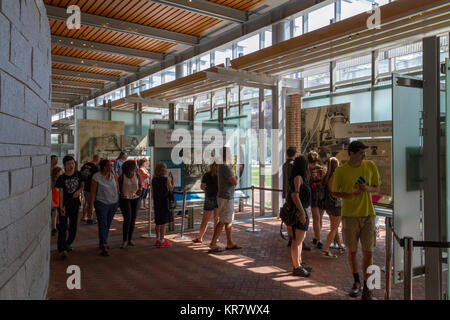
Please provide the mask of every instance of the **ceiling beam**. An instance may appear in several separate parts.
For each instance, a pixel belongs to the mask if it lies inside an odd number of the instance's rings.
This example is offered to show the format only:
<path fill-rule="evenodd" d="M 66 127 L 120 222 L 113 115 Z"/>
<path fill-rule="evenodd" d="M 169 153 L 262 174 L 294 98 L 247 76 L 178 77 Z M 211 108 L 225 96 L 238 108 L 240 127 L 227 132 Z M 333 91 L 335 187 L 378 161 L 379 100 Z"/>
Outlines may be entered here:
<path fill-rule="evenodd" d="M 52 92 L 55 93 L 64 93 L 80 95 L 89 95 L 90 91 L 89 89 L 79 89 L 63 87 L 52 86 Z"/>
<path fill-rule="evenodd" d="M 158 28 L 146 26 L 121 20 L 108 18 L 103 16 L 90 14 L 81 12 L 81 24 L 83 25 L 134 35 L 180 44 L 192 46 L 198 44 L 199 40 L 196 36 L 189 35 Z M 66 8 L 62 8 L 50 5 L 46 5 L 48 19 L 49 18 L 62 21 L 66 21 L 70 15 L 66 13 Z"/>
<path fill-rule="evenodd" d="M 71 104 L 73 100 L 74 99 L 64 98 L 54 97 L 52 96 L 51 102 L 54 103 L 67 104 Z"/>
<path fill-rule="evenodd" d="M 76 96 L 72 94 L 56 93 L 52 92 L 52 98 L 62 99 L 66 99 L 70 101 L 76 99 L 80 95 Z"/>
<path fill-rule="evenodd" d="M 247 12 L 222 5 L 212 2 L 204 0 L 195 0 L 190 2 L 186 0 L 146 0 L 149 1 L 154 2 L 177 8 L 219 19 L 239 23 L 247 22 L 248 18 Z"/>
<path fill-rule="evenodd" d="M 148 60 L 163 60 L 163 54 L 159 53 L 136 49 L 112 45 L 97 42 L 75 39 L 69 37 L 65 37 L 52 35 L 51 38 L 52 45 L 96 52 L 109 54 L 113 54 L 122 56 Z"/>
<path fill-rule="evenodd" d="M 121 64 L 107 62 L 96 60 L 85 59 L 66 56 L 58 55 L 52 55 L 52 62 L 57 63 L 73 66 L 80 66 L 97 68 L 115 71 L 118 71 L 131 73 L 135 73 L 139 71 L 139 67 Z"/>
<path fill-rule="evenodd" d="M 86 82 L 82 81 L 75 81 L 56 79 L 52 79 L 52 83 L 55 84 L 65 85 L 77 87 L 82 88 L 102 89 L 104 85 L 99 83 Z"/>
<path fill-rule="evenodd" d="M 96 80 L 108 81 L 115 82 L 119 81 L 120 77 L 108 75 L 86 72 L 75 71 L 60 69 L 54 68 L 53 67 L 52 72 L 53 75 L 64 76 L 80 78 Z"/>

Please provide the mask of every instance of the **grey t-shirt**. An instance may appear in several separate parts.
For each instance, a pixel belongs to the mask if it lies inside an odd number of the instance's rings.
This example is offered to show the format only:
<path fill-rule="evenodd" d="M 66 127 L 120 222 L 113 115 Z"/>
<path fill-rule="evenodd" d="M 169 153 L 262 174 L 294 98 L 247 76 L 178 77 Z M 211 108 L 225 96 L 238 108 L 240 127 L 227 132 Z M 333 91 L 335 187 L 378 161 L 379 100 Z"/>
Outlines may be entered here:
<path fill-rule="evenodd" d="M 113 173 L 110 174 L 109 180 L 104 177 L 99 171 L 91 178 L 98 183 L 97 193 L 96 196 L 96 200 L 101 202 L 104 204 L 109 205 L 117 203 L 119 201 L 116 181 Z"/>
<path fill-rule="evenodd" d="M 218 192 L 217 197 L 224 199 L 234 199 L 235 187 L 228 180 L 228 178 L 234 176 L 232 170 L 228 165 L 224 164 L 220 164 L 219 166 L 218 164 Z"/>

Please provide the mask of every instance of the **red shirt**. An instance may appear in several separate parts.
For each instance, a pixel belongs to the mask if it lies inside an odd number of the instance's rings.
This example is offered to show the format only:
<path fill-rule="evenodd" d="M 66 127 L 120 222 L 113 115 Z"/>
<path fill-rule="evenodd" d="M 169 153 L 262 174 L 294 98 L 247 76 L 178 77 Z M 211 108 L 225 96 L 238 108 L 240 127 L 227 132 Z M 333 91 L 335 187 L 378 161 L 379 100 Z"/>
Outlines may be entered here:
<path fill-rule="evenodd" d="M 53 188 L 52 189 L 52 207 L 59 207 L 59 193 L 57 189 Z"/>

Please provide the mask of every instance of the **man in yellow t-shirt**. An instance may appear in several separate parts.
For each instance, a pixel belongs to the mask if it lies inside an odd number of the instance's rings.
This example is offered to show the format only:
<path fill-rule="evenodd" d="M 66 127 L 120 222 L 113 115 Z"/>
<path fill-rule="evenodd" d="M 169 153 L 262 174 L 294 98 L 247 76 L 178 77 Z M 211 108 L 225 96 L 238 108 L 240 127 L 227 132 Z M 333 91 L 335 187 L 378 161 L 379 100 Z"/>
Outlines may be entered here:
<path fill-rule="evenodd" d="M 349 251 L 349 262 L 353 273 L 354 281 L 350 296 L 357 297 L 361 294 L 361 283 L 359 278 L 357 258 L 357 252 L 358 242 L 361 241 L 363 256 L 363 264 L 364 284 L 362 292 L 362 300 L 373 300 L 372 293 L 367 286 L 367 280 L 370 274 L 367 274 L 367 268 L 373 264 L 373 251 L 376 244 L 375 215 L 371 194 L 379 192 L 381 183 L 378 170 L 374 162 L 365 159 L 365 150 L 369 147 L 360 141 L 353 141 L 349 146 L 348 151 L 350 158 L 348 162 L 336 169 L 333 182 L 332 193 L 334 197 L 343 199 L 342 210 L 342 229 L 344 241 Z"/>

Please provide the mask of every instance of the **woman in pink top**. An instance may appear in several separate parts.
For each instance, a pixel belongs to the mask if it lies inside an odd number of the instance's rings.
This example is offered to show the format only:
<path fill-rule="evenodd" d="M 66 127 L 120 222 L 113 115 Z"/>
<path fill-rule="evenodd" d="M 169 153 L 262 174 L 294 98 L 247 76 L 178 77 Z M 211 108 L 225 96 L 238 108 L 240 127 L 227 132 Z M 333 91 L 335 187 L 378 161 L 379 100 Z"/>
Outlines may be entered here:
<path fill-rule="evenodd" d="M 148 160 L 144 158 L 140 159 L 138 163 L 139 169 L 138 173 L 141 180 L 142 186 L 141 203 L 140 208 L 143 209 L 148 209 L 149 206 L 146 206 L 146 200 L 148 195 L 149 189 L 150 179 L 150 175 L 149 171 L 145 167 L 148 162 Z"/>

